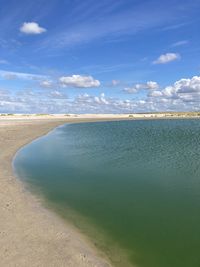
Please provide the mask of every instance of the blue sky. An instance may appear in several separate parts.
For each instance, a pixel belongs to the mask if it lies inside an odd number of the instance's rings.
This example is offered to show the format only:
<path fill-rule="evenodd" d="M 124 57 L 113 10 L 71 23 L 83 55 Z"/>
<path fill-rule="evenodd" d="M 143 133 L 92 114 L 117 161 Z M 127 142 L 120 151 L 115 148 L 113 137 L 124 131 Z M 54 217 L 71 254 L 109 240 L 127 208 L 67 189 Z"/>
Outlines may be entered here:
<path fill-rule="evenodd" d="M 135 112 L 199 110 L 200 96 L 200 37 L 199 33 L 200 19 L 200 0 L 186 1 L 170 0 L 166 1 L 150 0 L 146 1 L 132 0 L 103 0 L 99 1 L 91 0 L 63 0 L 55 1 L 37 0 L 33 1 L 27 0 L 0 0 L 0 112 L 29 113 L 128 113 Z"/>

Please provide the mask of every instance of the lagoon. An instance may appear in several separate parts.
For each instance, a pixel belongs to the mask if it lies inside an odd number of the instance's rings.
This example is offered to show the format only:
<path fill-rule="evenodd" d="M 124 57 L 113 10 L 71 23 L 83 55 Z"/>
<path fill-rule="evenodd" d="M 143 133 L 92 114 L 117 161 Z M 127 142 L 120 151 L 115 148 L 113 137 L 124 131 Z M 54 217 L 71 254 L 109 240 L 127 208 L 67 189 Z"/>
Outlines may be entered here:
<path fill-rule="evenodd" d="M 199 253 L 200 241 L 200 120 L 147 120 L 67 124 L 58 128 L 21 149 L 17 154 L 14 160 L 14 167 L 18 177 L 24 181 L 32 192 L 41 196 L 45 201 L 45 205 L 52 209 L 65 219 L 70 221 L 92 240 L 95 245 L 109 256 L 115 266 L 125 266 L 129 265 L 143 267 L 195 267 L 200 266 L 200 257 Z"/>

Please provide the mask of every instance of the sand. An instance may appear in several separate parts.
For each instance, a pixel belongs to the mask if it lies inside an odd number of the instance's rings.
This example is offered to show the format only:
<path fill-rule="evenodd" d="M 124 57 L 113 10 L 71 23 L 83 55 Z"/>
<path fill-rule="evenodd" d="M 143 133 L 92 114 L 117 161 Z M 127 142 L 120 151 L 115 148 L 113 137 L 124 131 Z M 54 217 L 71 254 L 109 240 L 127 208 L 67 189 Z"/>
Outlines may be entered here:
<path fill-rule="evenodd" d="M 34 139 L 47 133 L 57 126 L 62 124 L 66 121 L 82 121 L 82 119 L 65 118 L 59 117 L 42 119 L 34 118 L 34 119 L 21 117 L 17 119 L 0 119 L 0 214 L 0 267 L 28 267 L 49 267 L 53 266 L 82 267 L 106 267 L 111 265 L 107 259 L 77 230 L 60 219 L 52 212 L 45 209 L 38 200 L 27 191 L 22 183 L 14 176 L 12 168 L 12 160 L 18 149 Z M 84 121 L 92 120 L 87 118 L 83 120 Z"/>

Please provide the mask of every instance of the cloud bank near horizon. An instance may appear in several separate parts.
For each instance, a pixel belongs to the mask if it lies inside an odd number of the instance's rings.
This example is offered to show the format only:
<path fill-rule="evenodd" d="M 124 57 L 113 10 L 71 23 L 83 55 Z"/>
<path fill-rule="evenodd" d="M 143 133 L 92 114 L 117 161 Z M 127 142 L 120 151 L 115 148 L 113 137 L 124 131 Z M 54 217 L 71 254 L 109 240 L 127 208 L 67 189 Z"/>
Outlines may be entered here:
<path fill-rule="evenodd" d="M 10 111 L 14 113 L 20 112 L 23 113 L 127 113 L 146 112 L 169 111 L 199 111 L 200 91 L 200 76 L 194 76 L 191 78 L 184 78 L 177 81 L 171 85 L 162 88 L 157 82 L 148 81 L 144 84 L 142 83 L 133 85 L 133 87 L 124 89 L 128 95 L 133 95 L 133 98 L 122 99 L 110 96 L 103 92 L 102 92 L 97 95 L 85 93 L 77 94 L 73 97 L 68 96 L 68 89 L 78 85 L 67 80 L 67 87 L 64 87 L 55 81 L 56 86 L 54 87 L 53 82 L 46 80 L 38 80 L 38 89 L 37 91 L 29 89 L 25 90 L 21 93 L 15 94 L 11 91 L 4 89 L 0 89 L 0 112 L 6 112 Z M 86 84 L 82 84 L 86 79 L 77 80 L 82 83 L 77 86 L 84 85 L 94 89 L 98 83 L 94 82 L 93 88 L 90 83 L 93 79 L 86 80 Z M 140 97 L 140 92 L 141 90 L 146 92 L 145 96 Z M 19 75 L 20 78 L 24 79 L 24 75 Z M 34 74 L 29 74 L 31 78 L 34 77 Z M 70 77 L 79 76 L 77 75 L 72 75 Z"/>

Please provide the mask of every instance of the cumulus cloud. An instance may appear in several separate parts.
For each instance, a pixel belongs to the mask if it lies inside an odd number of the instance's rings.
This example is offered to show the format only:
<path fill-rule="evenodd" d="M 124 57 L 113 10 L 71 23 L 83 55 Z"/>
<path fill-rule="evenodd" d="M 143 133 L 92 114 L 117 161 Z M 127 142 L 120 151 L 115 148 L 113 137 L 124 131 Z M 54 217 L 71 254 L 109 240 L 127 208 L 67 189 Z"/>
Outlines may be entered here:
<path fill-rule="evenodd" d="M 40 82 L 40 87 L 45 88 L 52 88 L 53 84 L 53 82 L 49 80 L 44 80 Z"/>
<path fill-rule="evenodd" d="M 148 96 L 157 97 L 162 96 L 162 92 L 160 91 L 155 91 L 157 90 L 149 92 Z"/>
<path fill-rule="evenodd" d="M 164 64 L 177 60 L 181 58 L 179 54 L 177 53 L 165 53 L 167 54 L 163 54 L 158 57 L 154 62 L 153 60 L 153 64 Z"/>
<path fill-rule="evenodd" d="M 89 103 L 93 105 L 96 104 L 100 105 L 101 104 L 105 104 L 105 105 L 109 104 L 109 102 L 106 98 L 104 93 L 101 93 L 100 96 L 92 96 L 86 93 L 87 94 L 78 95 L 76 99 L 79 103 Z"/>
<path fill-rule="evenodd" d="M 38 23 L 34 22 L 24 22 L 22 26 L 21 25 L 20 30 L 22 33 L 29 34 L 34 34 L 32 35 L 36 34 L 34 35 L 40 34 L 46 32 L 46 29 L 40 26 L 39 25 Z"/>
<path fill-rule="evenodd" d="M 158 87 L 157 83 L 153 82 L 145 83 L 147 90 L 142 94 L 134 95 L 126 99 L 122 99 L 115 97 L 111 97 L 107 96 L 103 93 L 96 95 L 89 94 L 87 93 L 74 96 L 68 97 L 65 91 L 61 89 L 55 90 L 44 90 L 40 89 L 34 90 L 30 90 L 9 91 L 5 89 L 0 89 L 0 112 L 12 112 L 21 113 L 25 112 L 38 113 L 121 113 L 167 111 L 194 111 L 199 110 L 200 96 L 200 76 L 195 76 L 187 79 L 181 79 L 172 84 L 162 88 Z M 139 84 L 138 84 L 137 89 L 145 88 Z"/>
<path fill-rule="evenodd" d="M 107 113 L 116 113 L 127 112 L 131 112 L 135 106 L 134 101 L 128 100 L 123 100 L 115 98 L 110 97 L 106 97 L 104 93 L 101 93 L 99 96 L 95 96 L 87 94 L 83 94 L 79 95 L 73 100 L 75 111 L 79 113 Z"/>
<path fill-rule="evenodd" d="M 134 101 L 117 99 L 117 98 L 108 97 L 103 93 L 98 95 L 82 94 L 69 98 L 64 92 L 56 90 L 51 91 L 47 90 L 38 91 L 24 90 L 17 93 L 12 91 L 8 94 L 0 90 L 0 112 L 25 113 L 114 113 L 131 112 L 135 106 Z"/>
<path fill-rule="evenodd" d="M 146 89 L 154 90 L 159 88 L 159 86 L 157 82 L 152 81 L 148 81 L 146 85 Z"/>
<path fill-rule="evenodd" d="M 154 111 L 199 111 L 200 95 L 200 76 L 195 76 L 191 78 L 185 78 L 178 80 L 174 83 L 162 88 L 154 86 L 154 90 L 148 90 L 147 95 L 143 95 L 141 99 L 138 95 L 135 100 L 131 100 L 131 104 L 134 109 L 141 112 Z M 135 89 L 137 94 L 138 88 L 140 89 L 143 87 L 139 84 Z"/>
<path fill-rule="evenodd" d="M 127 87 L 123 89 L 123 91 L 130 94 L 134 94 L 137 93 L 140 88 L 139 89 L 137 85 L 133 86 L 135 87 Z"/>
<path fill-rule="evenodd" d="M 135 86 L 124 88 L 124 90 L 123 91 L 127 93 L 132 94 L 136 93 L 140 90 L 155 90 L 159 88 L 159 86 L 157 82 L 151 81 L 146 82 L 148 83 L 140 83 L 133 85 Z"/>
<path fill-rule="evenodd" d="M 59 80 L 62 86 L 65 87 L 70 87 L 85 88 L 98 87 L 100 86 L 100 82 L 99 80 L 95 80 L 92 76 L 73 75 L 71 76 L 63 76 L 59 78 Z"/>
<path fill-rule="evenodd" d="M 177 81 L 171 86 L 167 86 L 162 92 L 164 96 L 171 97 L 177 97 L 183 94 L 189 94 L 193 95 L 196 94 L 200 94 L 200 76 L 195 76 L 190 79 L 181 79 Z"/>
<path fill-rule="evenodd" d="M 157 90 L 153 91 L 148 94 L 147 102 L 150 102 L 160 110 L 199 110 L 200 94 L 200 76 L 194 76 L 194 77 L 187 79 L 181 79 L 177 81 L 173 84 L 165 87 L 161 90 Z"/>
<path fill-rule="evenodd" d="M 49 95 L 49 97 L 51 97 L 55 99 L 67 99 L 68 98 L 67 95 L 59 91 L 55 90 L 53 91 L 51 91 Z"/>

